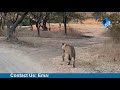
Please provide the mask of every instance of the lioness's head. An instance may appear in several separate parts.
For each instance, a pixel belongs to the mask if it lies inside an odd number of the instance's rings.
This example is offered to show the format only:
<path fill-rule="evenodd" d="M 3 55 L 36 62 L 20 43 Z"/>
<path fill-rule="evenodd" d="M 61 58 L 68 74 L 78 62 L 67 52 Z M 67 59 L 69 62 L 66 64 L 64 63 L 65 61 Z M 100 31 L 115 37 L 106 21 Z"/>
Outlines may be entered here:
<path fill-rule="evenodd" d="M 62 49 L 64 49 L 66 45 L 65 43 L 62 43 Z"/>

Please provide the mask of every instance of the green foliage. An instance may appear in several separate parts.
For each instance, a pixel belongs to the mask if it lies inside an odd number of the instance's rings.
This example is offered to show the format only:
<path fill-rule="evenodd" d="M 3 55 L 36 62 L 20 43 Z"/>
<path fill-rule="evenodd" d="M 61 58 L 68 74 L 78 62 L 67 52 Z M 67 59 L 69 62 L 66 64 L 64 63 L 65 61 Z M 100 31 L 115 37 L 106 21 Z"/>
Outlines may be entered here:
<path fill-rule="evenodd" d="M 85 20 L 84 15 L 80 14 L 81 13 L 71 12 L 52 12 L 51 17 L 50 15 L 51 22 L 57 23 L 62 22 L 63 22 L 63 16 L 67 16 L 67 23 L 72 20 L 77 20 L 75 19 L 80 20 Z"/>
<path fill-rule="evenodd" d="M 63 22 L 63 17 L 66 16 L 67 16 L 67 23 L 72 20 L 85 20 L 84 15 L 78 12 L 33 12 L 29 13 L 29 16 L 35 19 L 38 19 L 36 18 L 41 17 L 41 23 L 45 15 L 46 16 L 48 13 L 48 17 L 47 20 L 48 20 L 52 23 L 58 23 Z M 26 20 L 25 22 L 27 22 Z M 47 22 L 48 22 L 49 21 L 47 21 Z M 33 21 L 33 23 L 34 23 L 34 22 Z"/>
<path fill-rule="evenodd" d="M 113 26 L 109 27 L 110 32 L 110 36 L 111 36 L 114 42 L 120 42 L 120 23 L 119 25 L 120 19 L 120 14 L 118 13 L 113 13 L 108 16 L 108 17 L 110 20 L 112 24 L 111 25 Z"/>
<path fill-rule="evenodd" d="M 109 18 L 112 23 L 112 25 L 118 24 L 120 21 L 120 14 L 118 13 L 113 13 L 109 15 Z"/>
<path fill-rule="evenodd" d="M 103 12 L 94 12 L 93 15 L 94 18 L 99 21 L 103 20 L 103 18 L 107 17 L 111 22 L 111 26 L 109 26 L 110 34 L 110 35 L 114 42 L 120 42 L 120 23 L 119 25 L 120 19 L 120 14 L 118 12 L 114 13 L 108 13 L 110 14 Z"/>
<path fill-rule="evenodd" d="M 74 12 L 68 12 L 68 21 L 74 20 L 77 19 L 81 20 L 85 20 L 84 16 L 82 14 Z"/>
<path fill-rule="evenodd" d="M 35 24 L 35 21 L 32 20 L 30 18 L 24 18 L 23 21 L 21 22 L 21 25 L 23 25 L 23 26 L 29 26 L 30 25 L 30 22 L 31 22 L 32 25 L 34 25 Z M 31 20 L 31 21 L 30 21 Z"/>
<path fill-rule="evenodd" d="M 105 12 L 94 12 L 92 15 L 94 16 L 92 17 L 101 22 L 105 17 L 108 17 L 108 14 Z"/>
<path fill-rule="evenodd" d="M 62 22 L 63 19 L 61 14 L 57 12 L 52 12 L 49 17 L 51 23 L 57 23 Z"/>
<path fill-rule="evenodd" d="M 24 26 L 26 26 L 30 25 L 30 23 L 29 18 L 24 18 L 22 22 L 20 23 Z"/>

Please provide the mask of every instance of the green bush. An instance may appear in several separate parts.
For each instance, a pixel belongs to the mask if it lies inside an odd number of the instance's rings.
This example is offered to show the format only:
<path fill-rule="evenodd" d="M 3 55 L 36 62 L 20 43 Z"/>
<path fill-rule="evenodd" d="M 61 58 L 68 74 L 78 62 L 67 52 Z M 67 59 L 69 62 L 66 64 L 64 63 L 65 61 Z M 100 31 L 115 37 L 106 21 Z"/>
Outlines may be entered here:
<path fill-rule="evenodd" d="M 110 14 L 108 18 L 109 18 L 109 19 L 112 23 L 112 25 L 118 24 L 120 21 L 120 14 L 118 13 L 113 13 L 111 14 Z M 115 25 L 115 27 L 116 27 L 116 26 Z"/>
<path fill-rule="evenodd" d="M 32 25 L 36 24 L 34 23 L 36 22 L 28 18 L 24 18 L 24 19 L 21 24 L 23 26 L 29 26 L 30 25 L 30 21 Z"/>
<path fill-rule="evenodd" d="M 111 22 L 111 25 L 113 26 L 109 27 L 110 31 L 110 35 L 114 42 L 118 42 L 116 43 L 120 42 L 120 23 L 119 25 L 120 19 L 120 14 L 118 13 L 113 13 L 108 16 L 108 17 Z"/>
<path fill-rule="evenodd" d="M 25 18 L 22 22 L 21 24 L 24 26 L 26 26 L 30 25 L 30 22 L 28 18 Z"/>
<path fill-rule="evenodd" d="M 94 12 L 92 15 L 94 19 L 100 22 L 106 17 L 108 17 L 108 14 L 105 12 Z"/>

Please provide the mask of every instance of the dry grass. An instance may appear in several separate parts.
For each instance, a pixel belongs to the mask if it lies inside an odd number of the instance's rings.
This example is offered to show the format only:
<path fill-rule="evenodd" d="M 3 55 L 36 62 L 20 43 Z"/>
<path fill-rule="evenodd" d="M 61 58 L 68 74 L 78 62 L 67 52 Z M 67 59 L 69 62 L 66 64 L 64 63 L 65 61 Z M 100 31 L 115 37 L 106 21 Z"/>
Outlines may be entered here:
<path fill-rule="evenodd" d="M 110 33 L 109 33 L 112 39 L 115 43 L 120 43 L 120 25 L 118 24 L 119 25 L 114 25 L 111 27 L 110 28 Z"/>
<path fill-rule="evenodd" d="M 120 44 L 117 44 L 115 43 L 111 40 L 107 40 L 103 43 L 98 45 L 93 45 L 89 47 L 85 48 L 87 49 L 80 50 L 82 51 L 81 53 L 82 55 L 76 57 L 80 58 L 77 60 L 77 64 L 79 67 L 83 67 L 87 68 L 88 66 L 89 70 L 91 67 L 91 70 L 98 72 L 103 72 L 101 73 L 107 72 L 107 73 L 111 72 L 115 73 L 118 72 L 116 73 L 120 72 Z"/>
<path fill-rule="evenodd" d="M 106 56 L 107 59 L 108 57 L 108 61 L 120 61 L 120 43 L 114 43 L 114 41 L 110 39 L 111 40 L 107 40 L 103 45 L 103 47 L 101 51 L 103 52 L 100 52 Z"/>

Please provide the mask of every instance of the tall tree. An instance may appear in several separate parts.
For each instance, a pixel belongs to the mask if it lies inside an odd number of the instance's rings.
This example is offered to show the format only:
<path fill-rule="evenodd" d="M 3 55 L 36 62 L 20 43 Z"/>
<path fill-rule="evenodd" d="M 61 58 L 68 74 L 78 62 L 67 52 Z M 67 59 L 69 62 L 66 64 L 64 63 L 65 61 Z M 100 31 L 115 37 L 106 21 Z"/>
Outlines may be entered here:
<path fill-rule="evenodd" d="M 10 19 L 7 20 L 7 33 L 8 31 L 7 36 L 7 40 L 17 40 L 16 36 L 14 34 L 15 31 L 17 26 L 19 25 L 17 24 L 20 24 L 24 18 L 28 13 L 29 12 L 25 12 L 21 14 L 19 19 L 17 16 L 17 18 L 14 22 Z M 13 13 L 8 13 L 11 14 Z M 9 17 L 9 16 L 8 15 L 8 17 Z"/>
<path fill-rule="evenodd" d="M 64 26 L 65 35 L 67 35 L 67 26 L 68 22 L 72 20 L 73 19 L 77 19 L 82 20 L 84 19 L 80 17 L 84 17 L 82 15 L 76 12 L 56 12 L 56 15 L 58 15 L 57 19 L 59 16 L 59 19 L 61 19 L 61 22 L 65 25 Z M 60 20 L 59 20 L 59 21 L 60 21 Z"/>
<path fill-rule="evenodd" d="M 67 16 L 65 11 L 63 14 L 63 20 L 65 32 L 65 35 L 67 35 L 67 25 L 66 27 L 67 21 Z"/>
<path fill-rule="evenodd" d="M 43 19 L 43 24 L 42 25 L 43 31 L 47 31 L 48 29 L 46 25 L 49 18 L 50 12 L 44 12 L 43 14 L 42 21 Z"/>
<path fill-rule="evenodd" d="M 42 17 L 42 12 L 33 12 L 31 13 L 35 21 L 35 23 L 38 33 L 38 37 L 40 37 L 40 29 Z"/>

